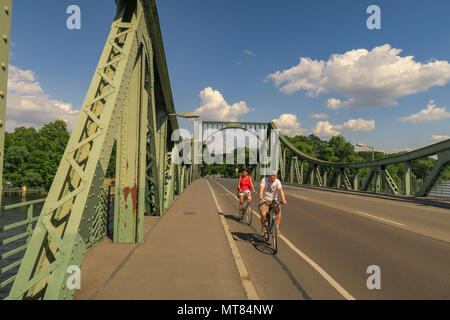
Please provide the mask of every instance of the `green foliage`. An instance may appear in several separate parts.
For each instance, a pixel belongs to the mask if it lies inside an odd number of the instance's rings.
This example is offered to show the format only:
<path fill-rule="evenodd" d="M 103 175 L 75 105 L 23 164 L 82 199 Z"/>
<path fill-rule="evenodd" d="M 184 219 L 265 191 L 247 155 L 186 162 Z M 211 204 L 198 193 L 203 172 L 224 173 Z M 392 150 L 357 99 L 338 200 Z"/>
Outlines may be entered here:
<path fill-rule="evenodd" d="M 60 163 L 70 136 L 65 121 L 58 120 L 45 125 L 38 131 L 33 128 L 18 127 L 11 133 L 5 133 L 4 173 L 3 185 L 7 181 L 12 183 L 7 187 L 41 187 L 48 191 Z M 287 138 L 293 145 L 302 152 L 313 157 L 331 162 L 346 163 L 352 163 L 367 162 L 372 160 L 372 151 L 355 152 L 354 146 L 342 136 L 336 136 L 327 141 L 313 135 L 309 136 L 299 136 Z M 213 165 L 203 165 L 201 169 L 202 175 L 210 175 L 221 174 L 227 177 L 235 177 L 236 167 L 241 172 L 245 165 L 211 164 Z M 431 158 L 426 158 L 412 162 L 413 180 L 424 179 L 431 171 L 435 164 L 436 160 Z M 403 173 L 403 164 L 399 163 L 387 167 L 394 180 L 401 181 Z M 116 153 L 116 145 L 115 143 L 106 175 L 110 177 L 115 175 Z M 382 152 L 373 152 L 375 160 L 391 156 Z M 360 169 L 360 178 L 363 179 L 369 173 L 369 168 Z M 450 179 L 450 167 L 443 172 L 441 179 Z M 249 149 L 245 148 L 245 155 L 246 163 L 249 164 Z M 235 149 L 233 153 L 235 160 L 238 151 Z M 289 160 L 290 154 L 288 150 L 287 155 Z M 307 170 L 307 164 L 304 169 Z"/>
<path fill-rule="evenodd" d="M 3 180 L 4 186 L 7 181 L 12 183 L 7 187 L 13 187 L 18 188 L 23 186 L 32 187 L 40 187 L 48 191 L 51 186 L 55 175 L 60 163 L 70 136 L 65 122 L 60 119 L 45 125 L 38 131 L 34 128 L 17 127 L 12 133 L 6 133 L 5 138 L 5 148 Z M 114 145 L 107 173 L 108 178 L 115 175 L 115 155 L 116 145 Z"/>
<path fill-rule="evenodd" d="M 61 120 L 46 124 L 38 131 L 32 128 L 17 127 L 13 133 L 6 133 L 5 138 L 4 181 L 11 181 L 11 187 L 19 187 L 23 186 L 32 187 L 44 187 L 47 191 L 50 187 L 70 136 L 65 122 Z"/>
<path fill-rule="evenodd" d="M 341 135 L 333 137 L 328 140 L 323 140 L 313 134 L 308 136 L 303 136 L 287 137 L 290 143 L 300 151 L 312 157 L 331 162 L 342 163 L 360 163 L 372 161 L 372 157 L 377 160 L 405 153 L 387 154 L 383 152 L 375 151 L 372 155 L 372 151 L 362 151 L 356 152 L 353 145 Z M 417 160 L 412 163 L 413 180 L 426 178 L 434 167 L 436 160 L 432 158 L 425 158 Z M 227 177 L 235 177 L 235 168 L 239 166 L 240 172 L 243 166 L 230 165 L 222 164 L 215 164 L 211 165 L 203 165 L 202 170 L 202 175 L 212 175 L 220 173 Z M 394 180 L 398 183 L 403 180 L 403 162 L 387 166 L 387 169 Z M 359 170 L 360 183 L 366 178 L 371 168 L 364 168 Z M 442 174 L 441 179 L 450 179 L 450 166 Z M 248 163 L 248 149 L 246 149 L 246 163 Z M 308 167 L 306 162 L 303 169 L 306 171 Z M 291 156 L 288 149 L 287 158 Z M 237 151 L 233 150 L 236 156 Z M 290 164 L 288 159 L 287 165 Z"/>

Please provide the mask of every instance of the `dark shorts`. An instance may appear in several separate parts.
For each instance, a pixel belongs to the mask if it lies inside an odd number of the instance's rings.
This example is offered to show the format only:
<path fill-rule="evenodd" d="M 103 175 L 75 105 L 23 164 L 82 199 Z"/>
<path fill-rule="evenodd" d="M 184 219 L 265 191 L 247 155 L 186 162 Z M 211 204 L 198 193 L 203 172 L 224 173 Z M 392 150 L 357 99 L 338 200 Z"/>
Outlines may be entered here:
<path fill-rule="evenodd" d="M 260 204 L 260 211 L 263 212 L 269 212 L 271 206 L 273 206 L 275 204 L 279 204 L 278 200 L 273 200 L 271 201 L 264 201 L 264 203 L 262 204 Z"/>

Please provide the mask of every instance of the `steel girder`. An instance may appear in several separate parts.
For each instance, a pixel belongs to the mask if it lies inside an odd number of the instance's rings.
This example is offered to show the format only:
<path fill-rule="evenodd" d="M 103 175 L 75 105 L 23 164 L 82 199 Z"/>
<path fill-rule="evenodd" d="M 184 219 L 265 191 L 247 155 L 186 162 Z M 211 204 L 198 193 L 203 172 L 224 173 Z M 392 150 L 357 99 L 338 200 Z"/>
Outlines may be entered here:
<path fill-rule="evenodd" d="M 5 129 L 7 94 L 8 73 L 9 67 L 10 37 L 12 6 L 12 0 L 0 0 L 0 26 L 2 39 L 0 41 L 0 207 L 1 203 L 3 182 L 3 171 L 4 149 Z"/>
<path fill-rule="evenodd" d="M 147 62 L 152 63 L 152 60 L 147 60 L 146 47 L 141 45 L 139 51 L 137 60 L 135 64 L 129 84 L 128 94 L 122 108 L 117 143 L 117 156 L 116 169 L 114 219 L 114 242 L 143 242 L 143 221 L 145 205 L 146 142 L 147 124 L 148 95 L 145 89 L 145 83 L 147 66 Z"/>
<path fill-rule="evenodd" d="M 72 299 L 73 289 L 66 287 L 68 266 L 80 266 L 88 244 L 95 215 L 95 209 L 102 195 L 102 186 L 114 142 L 114 138 L 120 127 L 118 135 L 119 181 L 118 190 L 123 193 L 130 182 L 139 188 L 134 203 L 123 197 L 118 207 L 137 205 L 138 211 L 119 210 L 119 222 L 136 213 L 132 231 L 123 232 L 124 239 L 134 234 L 134 241 L 142 239 L 142 224 L 137 220 L 142 218 L 144 184 L 150 181 L 157 189 L 158 210 L 162 211 L 164 183 L 155 179 L 155 169 L 164 173 L 167 148 L 167 131 L 179 128 L 176 119 L 168 119 L 167 114 L 174 112 L 165 57 L 154 0 L 132 0 L 128 1 L 117 1 L 117 14 L 78 118 L 19 270 L 8 299 Z M 126 174 L 126 160 L 135 160 L 130 175 Z M 154 157 L 151 171 L 147 165 L 150 152 Z M 129 122 L 137 120 L 137 128 L 131 127 Z M 153 84 L 153 73 L 159 78 Z M 122 155 L 129 150 L 133 155 Z M 154 65 L 157 72 L 151 72 Z M 132 146 L 125 147 L 132 140 Z"/>
<path fill-rule="evenodd" d="M 315 185 L 341 188 L 344 187 L 348 190 L 358 190 L 367 191 L 372 182 L 374 183 L 374 191 L 378 193 L 383 191 L 383 183 L 388 188 L 390 192 L 396 195 L 402 193 L 407 196 L 411 195 L 411 188 L 412 174 L 411 165 L 412 161 L 432 156 L 437 154 L 438 159 L 431 173 L 426 179 L 420 190 L 416 192 L 415 196 L 427 196 L 442 173 L 448 166 L 450 158 L 450 139 L 407 153 L 370 162 L 360 163 L 336 163 L 325 161 L 309 156 L 297 149 L 290 143 L 286 137 L 280 134 L 280 140 L 283 150 L 289 150 L 291 158 L 291 166 L 294 165 L 294 170 L 289 170 L 289 174 L 288 181 L 295 181 L 293 175 L 300 178 L 301 183 Z M 404 163 L 404 186 L 401 191 L 388 171 L 387 166 L 398 163 Z M 370 168 L 370 171 L 360 189 L 359 185 L 359 168 Z M 299 174 L 297 169 L 298 165 L 297 161 L 301 161 L 303 170 L 303 163 L 307 161 L 308 165 L 306 175 Z M 281 168 L 281 177 L 284 178 L 283 165 L 287 160 L 284 153 L 280 160 Z M 330 180 L 327 181 L 328 168 L 334 169 Z M 275 123 L 268 123 L 269 128 L 276 129 Z M 353 173 L 353 177 L 349 178 L 347 173 L 350 169 Z"/>
<path fill-rule="evenodd" d="M 450 150 L 447 150 L 437 153 L 438 159 L 435 165 L 430 174 L 425 181 L 422 187 L 420 188 L 416 194 L 416 196 L 422 197 L 423 196 L 427 196 L 433 187 L 435 183 L 441 174 L 448 166 L 450 162 Z"/>

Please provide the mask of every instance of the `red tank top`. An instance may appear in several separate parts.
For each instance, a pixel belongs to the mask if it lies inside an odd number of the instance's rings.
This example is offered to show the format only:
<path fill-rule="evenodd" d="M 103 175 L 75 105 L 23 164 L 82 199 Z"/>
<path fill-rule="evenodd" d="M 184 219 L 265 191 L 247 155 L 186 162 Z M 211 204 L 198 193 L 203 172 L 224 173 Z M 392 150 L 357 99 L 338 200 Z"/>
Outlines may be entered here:
<path fill-rule="evenodd" d="M 243 190 L 248 190 L 250 191 L 251 189 L 250 176 L 248 176 L 245 178 L 244 179 L 241 175 L 240 184 L 240 189 Z"/>

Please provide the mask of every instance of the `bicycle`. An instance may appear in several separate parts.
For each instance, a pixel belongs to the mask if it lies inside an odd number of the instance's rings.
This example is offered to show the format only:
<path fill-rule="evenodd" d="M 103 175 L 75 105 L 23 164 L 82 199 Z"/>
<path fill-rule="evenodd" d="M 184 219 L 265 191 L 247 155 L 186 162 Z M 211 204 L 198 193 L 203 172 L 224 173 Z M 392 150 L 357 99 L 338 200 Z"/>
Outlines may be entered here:
<path fill-rule="evenodd" d="M 241 211 L 241 220 L 244 220 L 250 227 L 252 220 L 252 209 L 250 205 L 251 201 L 249 201 L 248 196 L 249 195 L 245 195 Z"/>
<path fill-rule="evenodd" d="M 271 248 L 276 255 L 277 251 L 278 237 L 278 232 L 276 216 L 276 212 L 280 205 L 278 201 L 273 201 L 270 206 L 270 207 L 269 211 L 266 217 L 265 225 L 264 240 L 268 243 L 270 244 Z"/>

